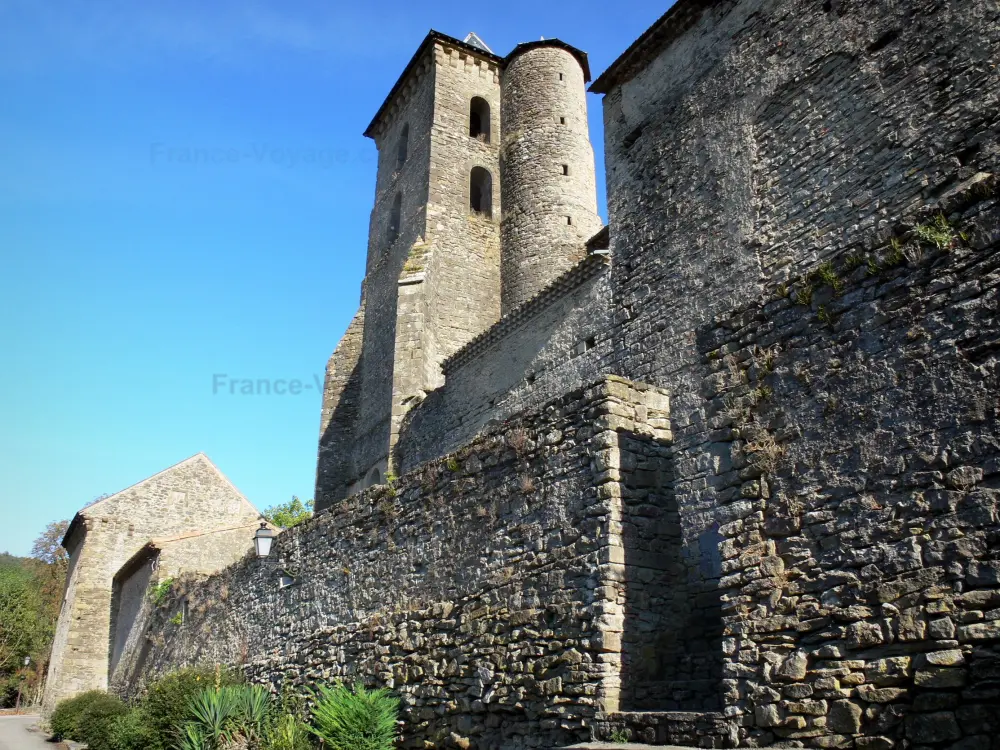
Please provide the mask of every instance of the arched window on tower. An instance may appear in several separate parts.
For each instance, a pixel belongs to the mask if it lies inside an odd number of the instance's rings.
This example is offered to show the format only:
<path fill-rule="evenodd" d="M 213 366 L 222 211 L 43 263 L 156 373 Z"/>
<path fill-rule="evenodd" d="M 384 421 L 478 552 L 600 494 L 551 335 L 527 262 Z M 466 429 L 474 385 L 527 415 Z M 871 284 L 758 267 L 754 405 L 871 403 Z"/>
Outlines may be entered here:
<path fill-rule="evenodd" d="M 471 170 L 470 179 L 470 207 L 473 212 L 488 217 L 492 217 L 492 177 L 489 171 L 482 167 L 476 166 Z"/>
<path fill-rule="evenodd" d="M 393 201 L 390 212 L 387 236 L 388 244 L 393 243 L 399 235 L 401 215 L 401 194 L 397 193 Z"/>
<path fill-rule="evenodd" d="M 488 102 L 484 99 L 480 97 L 475 97 L 471 100 L 470 107 L 469 130 L 470 137 L 476 138 L 487 143 L 490 143 L 490 107 Z"/>
<path fill-rule="evenodd" d="M 404 124 L 401 132 L 399 138 L 397 153 L 396 169 L 401 168 L 407 159 L 408 151 L 408 137 L 409 129 L 408 124 Z"/>

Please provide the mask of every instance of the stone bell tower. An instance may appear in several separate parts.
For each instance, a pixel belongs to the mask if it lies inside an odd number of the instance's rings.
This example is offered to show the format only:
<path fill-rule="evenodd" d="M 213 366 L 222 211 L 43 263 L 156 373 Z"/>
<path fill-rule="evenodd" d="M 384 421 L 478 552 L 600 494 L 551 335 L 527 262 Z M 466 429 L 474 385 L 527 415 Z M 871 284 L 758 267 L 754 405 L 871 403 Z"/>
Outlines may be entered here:
<path fill-rule="evenodd" d="M 409 408 L 444 381 L 439 364 L 500 317 L 500 59 L 473 33 L 461 41 L 432 30 L 425 38 L 364 133 L 378 148 L 375 202 L 371 215 L 362 307 L 328 364 L 321 427 L 316 494 L 317 508 L 382 480 L 392 469 L 390 455 L 402 420 Z"/>
<path fill-rule="evenodd" d="M 594 152 L 589 139 L 585 85 L 590 78 L 586 53 L 555 39 L 519 44 L 505 59 L 501 82 L 501 113 L 503 144 L 500 167 L 504 216 L 501 226 L 502 314 L 506 314 L 535 295 L 586 254 L 584 243 L 603 226 L 597 210 Z"/>

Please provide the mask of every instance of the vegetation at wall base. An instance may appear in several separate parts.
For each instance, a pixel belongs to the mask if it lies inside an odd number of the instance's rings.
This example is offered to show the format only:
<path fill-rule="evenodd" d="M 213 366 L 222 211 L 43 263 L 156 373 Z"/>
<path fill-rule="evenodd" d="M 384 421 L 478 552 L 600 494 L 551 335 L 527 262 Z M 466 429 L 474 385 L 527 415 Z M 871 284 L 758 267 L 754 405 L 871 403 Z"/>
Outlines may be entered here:
<path fill-rule="evenodd" d="M 241 676 L 221 667 L 196 667 L 176 671 L 161 678 L 149 685 L 139 704 L 147 716 L 146 722 L 151 734 L 151 739 L 148 746 L 149 750 L 172 750 L 176 730 L 187 718 L 191 701 L 207 687 L 219 688 L 239 684 L 243 681 Z"/>
<path fill-rule="evenodd" d="M 302 699 L 285 690 L 278 698 L 262 686 L 241 684 L 236 676 L 218 667 L 185 669 L 156 680 L 132 706 L 103 691 L 91 691 L 58 703 L 49 721 L 54 738 L 86 742 L 91 750 L 310 750 L 318 745 L 331 750 L 392 750 L 397 734 L 399 701 L 385 690 L 367 690 L 362 686 L 316 686 L 311 726 L 299 717 L 307 709 Z"/>
<path fill-rule="evenodd" d="M 341 683 L 333 687 L 319 686 L 315 704 L 312 710 L 314 727 L 310 730 L 333 750 L 391 750 L 395 744 L 399 706 L 399 701 L 384 689 L 366 690 L 362 684 L 355 684 L 352 690 Z"/>

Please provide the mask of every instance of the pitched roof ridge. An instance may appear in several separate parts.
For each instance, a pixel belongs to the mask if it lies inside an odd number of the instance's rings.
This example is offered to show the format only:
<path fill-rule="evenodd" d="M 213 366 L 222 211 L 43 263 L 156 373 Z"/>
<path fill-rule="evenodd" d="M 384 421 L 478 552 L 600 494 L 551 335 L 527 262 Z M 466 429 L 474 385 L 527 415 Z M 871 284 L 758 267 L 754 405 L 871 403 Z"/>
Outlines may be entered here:
<path fill-rule="evenodd" d="M 77 515 L 82 515 L 93 508 L 126 492 L 142 485 L 164 474 L 196 459 L 200 456 L 208 460 L 210 464 L 214 465 L 204 452 L 199 452 L 191 456 L 161 470 L 118 491 L 98 500 L 86 505 L 78 511 Z"/>

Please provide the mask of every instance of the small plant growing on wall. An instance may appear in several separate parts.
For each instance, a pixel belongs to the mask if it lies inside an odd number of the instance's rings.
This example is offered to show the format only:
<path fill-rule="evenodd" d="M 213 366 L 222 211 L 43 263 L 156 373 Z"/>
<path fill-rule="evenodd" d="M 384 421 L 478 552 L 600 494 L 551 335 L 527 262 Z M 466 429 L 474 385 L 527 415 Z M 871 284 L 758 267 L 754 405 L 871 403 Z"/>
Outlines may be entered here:
<path fill-rule="evenodd" d="M 183 611 L 178 611 L 174 616 L 169 619 L 170 623 L 176 626 L 180 626 L 183 622 Z"/>
<path fill-rule="evenodd" d="M 385 495 L 390 498 L 396 497 L 398 493 L 397 485 L 398 477 L 391 472 L 386 474 L 385 481 Z"/>
<path fill-rule="evenodd" d="M 458 460 L 453 455 L 447 459 L 446 463 L 446 467 L 449 471 L 454 472 L 458 472 L 460 469 L 460 465 Z"/>
<path fill-rule="evenodd" d="M 831 287 L 835 294 L 839 295 L 842 291 L 844 286 L 844 282 L 839 276 L 831 263 L 828 261 L 822 264 L 816 269 L 815 278 L 819 283 L 824 284 Z"/>
<path fill-rule="evenodd" d="M 629 730 L 619 729 L 612 732 L 610 736 L 610 742 L 617 744 L 626 744 L 630 742 L 631 734 Z"/>
<path fill-rule="evenodd" d="M 778 443 L 770 432 L 763 430 L 752 440 L 747 442 L 742 449 L 752 465 L 761 471 L 769 474 L 775 471 L 781 458 L 784 454 L 784 448 Z"/>
<path fill-rule="evenodd" d="M 951 225 L 943 213 L 938 213 L 932 221 L 913 227 L 913 234 L 919 242 L 933 246 L 939 250 L 948 250 L 955 246 L 960 236 Z"/>
<path fill-rule="evenodd" d="M 510 446 L 518 456 L 522 456 L 527 448 L 529 439 L 527 431 L 522 428 L 515 428 L 508 433 L 507 437 L 507 441 Z"/>
<path fill-rule="evenodd" d="M 164 602 L 171 590 L 174 582 L 174 578 L 166 578 L 150 588 L 150 598 L 155 606 L 158 606 Z"/>

